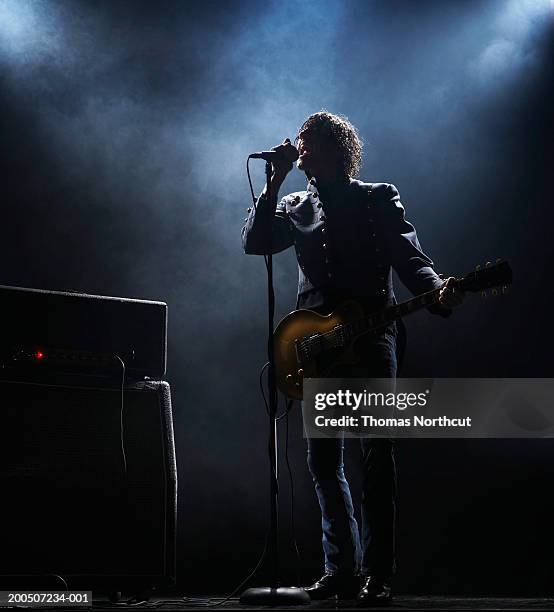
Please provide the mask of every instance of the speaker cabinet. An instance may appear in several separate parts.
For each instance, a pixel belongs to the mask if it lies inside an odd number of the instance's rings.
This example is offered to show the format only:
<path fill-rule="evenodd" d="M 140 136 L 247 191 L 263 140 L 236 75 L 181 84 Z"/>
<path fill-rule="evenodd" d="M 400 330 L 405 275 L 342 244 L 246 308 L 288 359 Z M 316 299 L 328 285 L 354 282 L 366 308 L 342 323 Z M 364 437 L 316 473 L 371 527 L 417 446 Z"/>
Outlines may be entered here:
<path fill-rule="evenodd" d="M 106 387 L 56 383 L 0 380 L 0 419 L 3 442 L 0 469 L 2 516 L 0 527 L 0 573 L 3 583 L 21 575 L 43 579 L 49 576 L 61 576 L 71 587 L 94 588 L 149 588 L 173 583 L 175 578 L 175 552 L 177 479 L 169 384 L 165 382 L 142 382 L 124 387 Z"/>

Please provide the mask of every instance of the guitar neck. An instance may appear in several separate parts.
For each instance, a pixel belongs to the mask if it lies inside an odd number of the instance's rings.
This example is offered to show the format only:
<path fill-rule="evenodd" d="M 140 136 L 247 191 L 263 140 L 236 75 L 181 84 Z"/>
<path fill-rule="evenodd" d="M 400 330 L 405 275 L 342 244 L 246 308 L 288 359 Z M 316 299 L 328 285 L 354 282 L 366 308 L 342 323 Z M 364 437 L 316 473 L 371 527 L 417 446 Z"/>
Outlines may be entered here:
<path fill-rule="evenodd" d="M 386 308 L 381 311 L 353 322 L 350 325 L 352 326 L 351 333 L 355 336 L 359 335 L 376 328 L 382 327 L 407 315 L 429 307 L 439 302 L 440 287 L 422 294 L 403 302 Z"/>
<path fill-rule="evenodd" d="M 383 324 L 392 322 L 407 315 L 439 303 L 440 287 L 398 304 L 385 308 L 380 315 L 384 317 Z M 373 320 L 374 316 L 368 318 Z"/>
<path fill-rule="evenodd" d="M 439 303 L 440 291 L 442 287 L 438 287 L 430 291 L 416 296 L 404 302 L 387 307 L 380 311 L 353 321 L 336 326 L 335 330 L 331 335 L 327 334 L 326 339 L 336 346 L 343 346 L 365 333 L 382 327 L 407 315 L 432 306 Z M 468 274 L 461 278 L 455 278 L 452 283 L 453 287 L 462 291 L 477 292 L 492 288 L 494 292 L 497 287 L 502 286 L 503 292 L 512 282 L 512 271 L 507 261 L 497 260 L 496 264 L 487 263 L 482 270 L 479 265 L 475 271 Z"/>

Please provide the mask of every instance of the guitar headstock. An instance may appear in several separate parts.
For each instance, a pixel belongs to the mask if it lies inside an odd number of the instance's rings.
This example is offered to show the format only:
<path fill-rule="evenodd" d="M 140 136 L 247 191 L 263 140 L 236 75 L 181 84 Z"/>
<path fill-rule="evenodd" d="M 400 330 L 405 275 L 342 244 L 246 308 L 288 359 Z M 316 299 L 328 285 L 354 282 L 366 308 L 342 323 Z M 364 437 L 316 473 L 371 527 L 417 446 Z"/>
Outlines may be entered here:
<path fill-rule="evenodd" d="M 477 266 L 474 272 L 468 274 L 458 281 L 458 286 L 465 291 L 474 292 L 483 292 L 486 296 L 485 289 L 493 289 L 493 294 L 497 293 L 498 287 L 505 291 L 512 282 L 512 269 L 507 261 L 498 259 L 494 264 L 487 262 L 483 267 Z"/>

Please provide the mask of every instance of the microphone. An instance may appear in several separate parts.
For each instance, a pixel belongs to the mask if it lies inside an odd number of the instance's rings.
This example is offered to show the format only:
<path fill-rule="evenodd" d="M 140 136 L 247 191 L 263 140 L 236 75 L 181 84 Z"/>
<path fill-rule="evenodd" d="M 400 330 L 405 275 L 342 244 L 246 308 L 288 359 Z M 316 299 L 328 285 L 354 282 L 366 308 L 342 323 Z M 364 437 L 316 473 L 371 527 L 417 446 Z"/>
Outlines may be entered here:
<path fill-rule="evenodd" d="M 283 159 L 292 163 L 296 161 L 299 157 L 299 153 L 297 149 L 291 143 L 282 149 L 277 151 L 267 151 L 257 152 L 249 155 L 249 158 L 256 159 L 262 159 L 268 162 L 271 162 L 278 159 Z"/>

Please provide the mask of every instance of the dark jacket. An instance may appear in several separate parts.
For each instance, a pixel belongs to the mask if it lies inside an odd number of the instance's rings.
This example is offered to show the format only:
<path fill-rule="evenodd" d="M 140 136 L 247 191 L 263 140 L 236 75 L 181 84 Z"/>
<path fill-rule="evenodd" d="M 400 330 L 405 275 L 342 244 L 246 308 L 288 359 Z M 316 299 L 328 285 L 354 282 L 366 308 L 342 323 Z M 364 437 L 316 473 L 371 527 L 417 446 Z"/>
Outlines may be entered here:
<path fill-rule="evenodd" d="M 394 301 L 391 269 L 395 270 L 406 287 L 415 295 L 440 287 L 443 282 L 433 270 L 433 263 L 422 250 L 414 228 L 406 219 L 397 189 L 392 185 L 384 183 L 363 183 L 352 178 L 327 193 L 319 193 L 316 180 L 311 178 L 305 190 L 282 197 L 278 204 L 273 224 L 273 236 L 269 236 L 270 206 L 264 197 L 259 198 L 255 207 L 250 210 L 241 234 L 245 253 L 259 255 L 279 252 L 294 245 L 299 267 L 298 297 L 300 303 L 310 303 L 309 296 L 316 296 L 311 302 L 325 301 L 325 296 L 331 296 L 363 298 L 374 306 L 384 306 Z M 438 306 L 429 310 L 447 317 L 451 310 Z"/>

